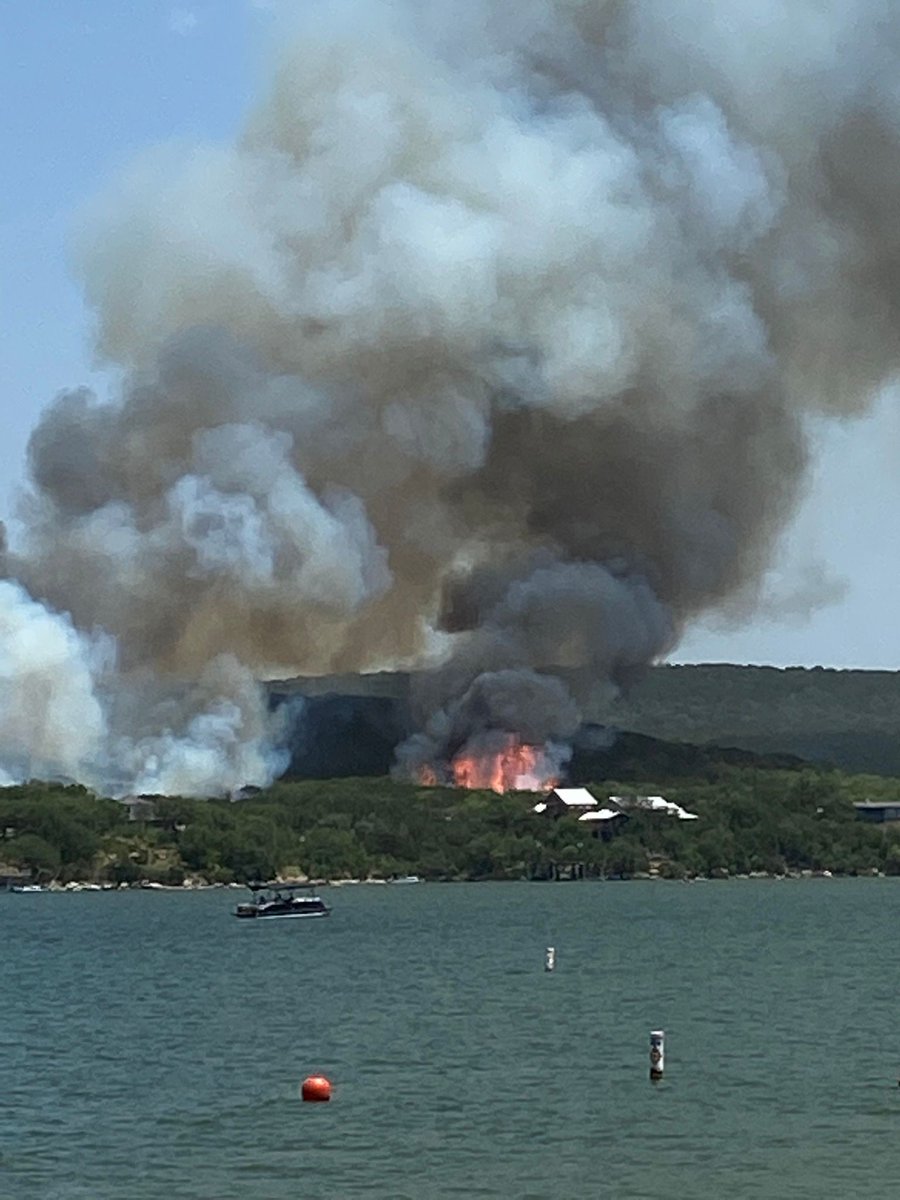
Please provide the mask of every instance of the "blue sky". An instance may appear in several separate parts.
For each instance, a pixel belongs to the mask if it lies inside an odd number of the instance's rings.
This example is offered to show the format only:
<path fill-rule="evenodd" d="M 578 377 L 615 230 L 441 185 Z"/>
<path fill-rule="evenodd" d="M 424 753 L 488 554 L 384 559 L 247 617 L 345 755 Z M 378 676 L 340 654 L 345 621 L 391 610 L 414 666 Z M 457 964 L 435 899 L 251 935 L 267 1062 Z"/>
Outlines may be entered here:
<path fill-rule="evenodd" d="M 5 4 L 0 15 L 0 150 L 6 169 L 0 196 L 0 255 L 3 264 L 0 321 L 0 384 L 3 409 L 3 452 L 0 456 L 0 517 L 10 518 L 23 476 L 28 435 L 45 403 L 63 388 L 86 383 L 105 395 L 114 381 L 91 357 L 91 317 L 68 270 L 68 243 L 77 212 L 139 150 L 168 139 L 221 140 L 234 133 L 261 77 L 273 26 L 267 5 L 249 0 L 214 0 L 176 5 L 155 0 L 40 0 L 31 4 Z M 717 618 L 693 629 L 674 658 L 681 661 L 725 661 L 900 668 L 900 626 L 894 617 L 900 585 L 900 556 L 893 521 L 900 505 L 900 481 L 896 468 L 900 426 L 896 394 L 884 396 L 868 419 L 814 430 L 815 465 L 805 505 L 787 534 L 767 591 L 780 599 L 768 613 L 725 625 Z M 804 618 L 793 612 L 810 579 L 826 581 L 818 590 L 833 599 Z"/>
<path fill-rule="evenodd" d="M 267 13 L 244 0 L 220 0 L 190 7 L 150 0 L 125 5 L 119 0 L 41 0 L 33 5 L 4 4 L 0 21 L 0 151 L 7 168 L 0 196 L 0 253 L 3 265 L 0 323 L 4 449 L 0 463 L 0 513 L 8 517 L 11 507 L 9 492 L 21 476 L 28 434 L 41 408 L 60 388 L 88 382 L 103 392 L 109 384 L 91 358 L 90 317 L 68 270 L 68 245 L 75 214 L 132 155 L 148 145 L 170 139 L 219 139 L 232 134 L 253 90 Z"/>

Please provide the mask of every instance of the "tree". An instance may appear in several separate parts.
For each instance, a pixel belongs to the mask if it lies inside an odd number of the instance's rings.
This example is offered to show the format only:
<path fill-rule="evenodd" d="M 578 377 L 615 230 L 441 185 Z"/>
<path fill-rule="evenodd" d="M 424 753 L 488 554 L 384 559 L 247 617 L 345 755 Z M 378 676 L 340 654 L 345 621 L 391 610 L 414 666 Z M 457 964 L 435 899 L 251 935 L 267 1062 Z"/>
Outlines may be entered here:
<path fill-rule="evenodd" d="M 4 858 L 13 865 L 27 868 L 41 880 L 53 878 L 60 868 L 61 860 L 58 849 L 42 838 L 34 834 L 24 833 L 5 842 L 3 850 Z"/>
<path fill-rule="evenodd" d="M 346 876 L 360 878 L 368 872 L 368 857 L 354 833 L 346 830 L 325 828 L 315 828 L 305 839 L 298 855 L 307 874 L 313 877 L 328 878 Z"/>

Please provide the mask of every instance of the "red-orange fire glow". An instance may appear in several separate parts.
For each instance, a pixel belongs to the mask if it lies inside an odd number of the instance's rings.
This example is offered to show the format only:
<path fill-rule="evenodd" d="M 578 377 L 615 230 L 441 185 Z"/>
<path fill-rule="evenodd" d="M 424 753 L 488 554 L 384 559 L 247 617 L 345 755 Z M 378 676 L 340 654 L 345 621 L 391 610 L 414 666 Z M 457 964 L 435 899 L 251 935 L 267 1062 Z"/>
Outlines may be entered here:
<path fill-rule="evenodd" d="M 515 735 L 509 735 L 501 749 L 490 752 L 460 752 L 454 759 L 451 765 L 453 783 L 457 787 L 473 789 L 491 789 L 501 794 L 512 790 L 543 791 L 555 787 L 558 782 L 549 768 L 542 750 L 533 746 L 521 743 Z"/>

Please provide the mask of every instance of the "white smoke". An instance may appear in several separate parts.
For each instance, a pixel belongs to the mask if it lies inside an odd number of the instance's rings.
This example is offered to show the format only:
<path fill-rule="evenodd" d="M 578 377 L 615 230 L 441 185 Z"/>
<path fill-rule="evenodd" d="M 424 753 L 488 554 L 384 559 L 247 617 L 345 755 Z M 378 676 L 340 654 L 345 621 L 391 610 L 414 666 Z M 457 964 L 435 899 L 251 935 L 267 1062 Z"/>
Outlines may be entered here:
<path fill-rule="evenodd" d="M 94 690 L 94 672 L 102 668 L 105 648 L 80 635 L 65 616 L 59 615 L 34 602 L 17 584 L 0 580 L 0 771 L 7 783 L 17 778 L 78 777 L 85 772 L 101 747 L 104 731 L 103 715 Z"/>
<path fill-rule="evenodd" d="M 35 602 L 14 582 L 0 581 L 0 787 L 29 778 L 75 779 L 111 792 L 211 794 L 269 782 L 286 764 L 285 756 L 270 746 L 278 724 L 266 714 L 261 689 L 246 668 L 224 657 L 211 662 L 193 687 L 162 687 L 157 680 L 126 679 L 115 670 L 115 647 L 107 636 L 88 637 L 76 631 L 69 618 Z"/>
<path fill-rule="evenodd" d="M 446 7 L 405 0 L 326 0 L 287 6 L 290 30 L 271 85 L 233 146 L 157 147 L 130 169 L 86 215 L 77 250 L 101 355 L 126 370 L 122 396 L 108 405 L 75 391 L 50 407 L 30 442 L 33 492 L 6 571 L 81 631 L 104 630 L 118 642 L 117 713 L 135 679 L 192 683 L 225 658 L 249 676 L 358 670 L 423 660 L 437 630 L 447 633 L 451 660 L 421 687 L 420 720 L 469 710 L 463 700 L 483 672 L 577 670 L 614 685 L 671 648 L 687 622 L 763 578 L 775 537 L 792 509 L 805 464 L 807 413 L 859 411 L 900 364 L 900 247 L 894 210 L 900 179 L 900 11 L 886 0 L 721 0 L 474 0 Z M 109 716 L 105 746 L 112 766 L 149 788 L 229 786 L 244 770 L 261 779 L 270 759 L 264 708 L 251 720 L 244 686 L 230 676 L 174 725 L 140 729 Z M 533 727 L 527 698 L 508 722 Z M 200 751 L 166 749 L 169 734 Z"/>
<path fill-rule="evenodd" d="M 245 667 L 225 655 L 211 662 L 194 685 L 176 694 L 162 695 L 137 723 L 131 713 L 131 734 L 120 736 L 114 747 L 114 761 L 136 794 L 210 795 L 236 792 L 246 786 L 264 786 L 287 767 L 288 756 L 275 745 L 282 731 L 280 719 L 267 715 L 259 686 Z"/>

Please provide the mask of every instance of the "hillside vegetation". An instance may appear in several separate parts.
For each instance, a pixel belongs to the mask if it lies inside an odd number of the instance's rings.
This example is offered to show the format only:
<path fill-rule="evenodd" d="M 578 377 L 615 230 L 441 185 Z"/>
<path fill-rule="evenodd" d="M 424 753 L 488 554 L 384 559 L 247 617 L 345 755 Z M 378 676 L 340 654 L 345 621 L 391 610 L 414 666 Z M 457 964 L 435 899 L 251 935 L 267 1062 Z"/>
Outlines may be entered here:
<path fill-rule="evenodd" d="M 284 782 L 242 801 L 158 798 L 153 822 L 129 822 L 123 805 L 77 788 L 35 783 L 0 790 L 0 863 L 27 868 L 40 880 L 181 884 L 185 880 L 228 882 L 281 875 L 336 879 L 416 873 L 433 880 L 543 878 L 580 864 L 587 876 L 620 877 L 651 871 L 670 877 L 811 871 L 900 874 L 900 829 L 864 824 L 855 818 L 852 802 L 858 799 L 900 799 L 900 781 L 810 769 L 758 768 L 715 762 L 708 753 L 695 775 L 595 779 L 591 789 L 600 800 L 612 792 L 660 792 L 701 817 L 690 823 L 646 812 L 616 823 L 622 828 L 605 842 L 571 816 L 558 820 L 531 811 L 536 796 L 418 787 L 382 778 Z"/>
<path fill-rule="evenodd" d="M 781 752 L 850 771 L 900 775 L 900 673 L 890 672 L 714 665 L 662 666 L 651 669 L 626 695 L 595 716 L 621 728 L 668 740 L 742 748 L 759 753 Z"/>

